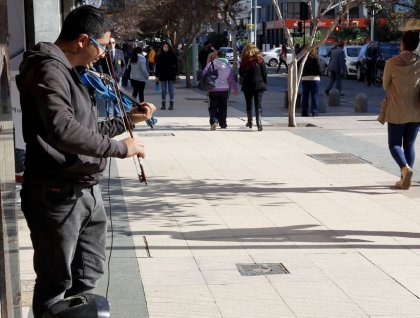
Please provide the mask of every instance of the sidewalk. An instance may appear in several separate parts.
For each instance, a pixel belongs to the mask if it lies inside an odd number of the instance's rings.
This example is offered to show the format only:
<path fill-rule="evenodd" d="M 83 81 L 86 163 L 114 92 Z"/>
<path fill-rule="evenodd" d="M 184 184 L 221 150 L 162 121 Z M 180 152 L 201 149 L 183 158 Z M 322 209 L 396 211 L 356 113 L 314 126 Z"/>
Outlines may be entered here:
<path fill-rule="evenodd" d="M 228 130 L 209 131 L 206 96 L 197 90 L 182 88 L 184 82 L 176 85 L 175 111 L 160 111 L 160 95 L 149 81 L 146 88 L 145 98 L 157 106 L 158 123 L 153 131 L 144 124 L 136 126 L 135 134 L 146 144 L 146 159 L 142 161 L 150 185 L 139 184 L 132 159 L 111 161 L 111 203 L 114 235 L 109 298 L 112 308 L 112 317 L 122 318 L 147 317 L 158 318 L 177 317 L 242 317 L 420 317 L 420 200 L 419 171 L 415 170 L 413 187 L 406 192 L 391 188 L 398 178 L 398 172 L 386 147 L 386 127 L 376 123 L 374 114 L 358 115 L 349 107 L 340 107 L 335 116 L 331 112 L 317 118 L 298 118 L 298 128 L 287 128 L 287 117 L 279 94 L 278 117 L 264 117 L 264 132 L 245 128 L 244 99 L 242 94 L 233 98 L 228 113 Z M 32 281 L 29 237 L 23 218 L 20 224 L 20 249 L 23 293 L 23 300 L 27 305 Z M 239 264 L 263 264 L 260 268 L 249 271 L 252 276 L 242 276 L 238 269 Z M 327 154 L 336 163 L 328 165 L 310 155 Z M 98 294 L 105 294 L 107 279 L 105 274 L 98 289 Z M 107 172 L 103 184 L 104 202 L 108 201 Z M 281 269 L 280 262 L 287 270 L 287 274 L 270 274 L 270 270 Z M 334 153 L 349 153 L 355 156 L 341 161 Z M 266 95 L 271 107 L 275 110 L 275 95 Z"/>

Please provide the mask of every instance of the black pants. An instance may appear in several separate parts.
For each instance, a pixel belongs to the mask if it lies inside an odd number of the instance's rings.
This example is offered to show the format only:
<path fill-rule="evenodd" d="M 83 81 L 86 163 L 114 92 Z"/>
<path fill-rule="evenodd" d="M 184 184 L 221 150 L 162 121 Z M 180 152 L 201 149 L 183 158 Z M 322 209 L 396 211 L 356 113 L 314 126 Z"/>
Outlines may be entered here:
<path fill-rule="evenodd" d="M 375 73 L 376 61 L 372 60 L 366 60 L 366 69 L 367 67 L 366 75 L 366 79 L 368 84 L 376 83 L 375 82 Z"/>
<path fill-rule="evenodd" d="M 92 292 L 98 279 L 102 276 L 104 269 L 107 222 L 99 185 L 88 188 L 58 184 L 39 182 L 23 183 L 21 194 L 21 207 L 29 228 L 34 251 L 34 268 L 36 276 L 33 299 L 33 310 L 35 318 L 41 318 L 44 312 L 52 305 L 63 298 L 78 294 Z"/>
<path fill-rule="evenodd" d="M 144 102 L 144 91 L 146 83 L 142 81 L 138 81 L 136 80 L 130 79 L 131 84 L 133 88 L 133 92 L 132 94 L 136 99 L 138 94 L 139 96 L 139 100 L 140 102 Z"/>
<path fill-rule="evenodd" d="M 211 125 L 215 122 L 219 123 L 220 127 L 224 128 L 227 127 L 227 106 L 229 94 L 229 91 L 220 91 L 216 92 L 209 92 L 209 119 Z"/>
<path fill-rule="evenodd" d="M 256 114 L 257 121 L 257 123 L 262 109 L 262 99 L 264 91 L 265 90 L 257 90 L 259 91 L 244 92 L 246 103 L 246 107 L 247 113 L 251 113 L 252 115 L 252 102 L 254 99 L 255 116 Z"/>
<path fill-rule="evenodd" d="M 282 64 L 284 64 L 286 68 L 286 72 L 288 72 L 288 66 L 286 62 L 286 60 L 279 59 L 278 67 L 276 72 L 278 73 L 280 70 Z"/>

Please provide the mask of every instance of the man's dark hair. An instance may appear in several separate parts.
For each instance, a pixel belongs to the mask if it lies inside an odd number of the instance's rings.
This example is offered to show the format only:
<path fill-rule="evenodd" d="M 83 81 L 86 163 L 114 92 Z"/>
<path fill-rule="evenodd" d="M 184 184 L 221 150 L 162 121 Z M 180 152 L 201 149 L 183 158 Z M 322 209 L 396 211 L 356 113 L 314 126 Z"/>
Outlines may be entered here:
<path fill-rule="evenodd" d="M 411 31 L 406 31 L 402 36 L 401 40 L 403 43 L 406 50 L 412 51 L 416 50 L 417 47 L 419 43 L 419 32 L 410 30 Z"/>
<path fill-rule="evenodd" d="M 101 38 L 106 32 L 111 31 L 112 25 L 112 21 L 108 18 L 104 12 L 92 6 L 84 5 L 86 6 L 81 6 L 71 11 L 65 19 L 63 25 L 61 32 L 58 39 L 71 41 L 75 39 L 81 34 L 87 34 L 92 37 L 96 39 Z"/>

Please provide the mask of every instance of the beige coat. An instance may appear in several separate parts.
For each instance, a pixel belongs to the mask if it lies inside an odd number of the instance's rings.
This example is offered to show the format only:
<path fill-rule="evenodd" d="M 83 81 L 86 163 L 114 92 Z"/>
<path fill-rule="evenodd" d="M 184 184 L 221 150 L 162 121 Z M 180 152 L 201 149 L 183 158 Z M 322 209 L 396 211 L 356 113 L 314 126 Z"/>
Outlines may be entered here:
<path fill-rule="evenodd" d="M 415 53 L 408 51 L 403 51 L 402 53 L 386 62 L 383 77 L 383 86 L 387 93 L 381 105 L 381 110 L 378 119 L 381 123 L 387 122 L 389 123 L 400 124 L 412 122 L 420 122 L 420 57 Z"/>

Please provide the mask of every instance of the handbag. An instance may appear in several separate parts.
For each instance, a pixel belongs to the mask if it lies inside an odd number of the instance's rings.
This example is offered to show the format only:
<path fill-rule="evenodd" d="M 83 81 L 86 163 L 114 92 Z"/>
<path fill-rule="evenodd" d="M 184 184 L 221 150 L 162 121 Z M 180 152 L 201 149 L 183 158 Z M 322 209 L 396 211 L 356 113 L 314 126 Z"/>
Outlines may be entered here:
<path fill-rule="evenodd" d="M 262 74 L 261 69 L 258 63 L 256 63 L 255 70 L 255 89 L 258 90 L 262 90 L 266 88 L 266 84 L 264 81 Z"/>
<path fill-rule="evenodd" d="M 208 91 L 216 87 L 217 83 L 218 75 L 218 70 L 214 68 L 214 65 L 212 61 L 211 63 L 211 67 L 208 71 L 203 77 L 203 80 L 200 82 L 199 89 L 204 91 Z"/>

